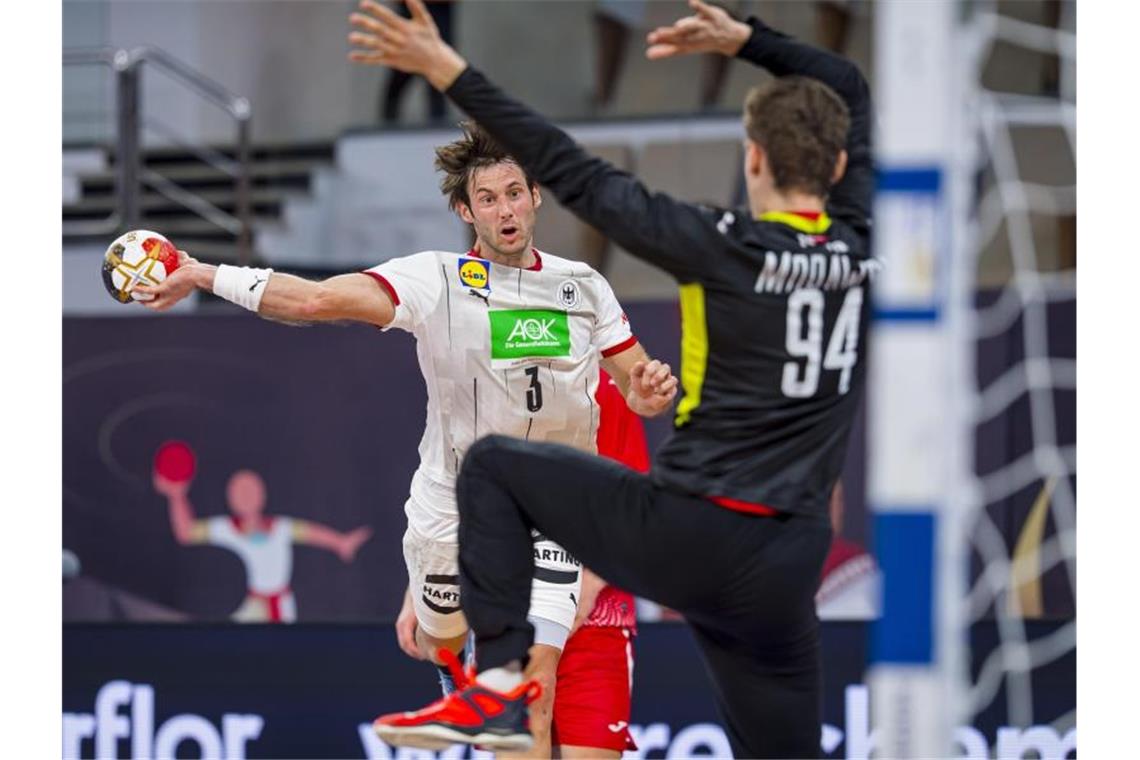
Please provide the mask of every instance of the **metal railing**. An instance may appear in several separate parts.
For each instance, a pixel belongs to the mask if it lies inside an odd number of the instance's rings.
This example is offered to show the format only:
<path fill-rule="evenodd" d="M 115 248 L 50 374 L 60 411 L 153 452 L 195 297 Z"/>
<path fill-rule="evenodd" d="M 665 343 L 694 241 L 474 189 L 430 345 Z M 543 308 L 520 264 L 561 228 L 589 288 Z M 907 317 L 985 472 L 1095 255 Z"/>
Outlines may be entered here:
<path fill-rule="evenodd" d="M 171 201 L 184 207 L 218 227 L 236 236 L 238 262 L 246 265 L 252 259 L 251 194 L 250 105 L 248 99 L 236 95 L 162 50 L 150 47 L 127 49 L 104 47 L 64 50 L 63 66 L 107 66 L 115 73 L 116 153 L 116 184 L 117 206 L 107 218 L 90 221 L 64 221 L 64 234 L 95 234 L 126 230 L 139 225 L 142 216 L 141 197 L 144 185 Z M 143 118 L 141 83 L 144 63 L 219 108 L 234 120 L 236 127 L 236 151 L 233 159 L 207 146 L 194 144 L 171 127 L 157 120 Z M 141 145 L 144 126 L 149 128 L 234 180 L 236 213 L 231 214 L 158 172 L 145 167 Z"/>

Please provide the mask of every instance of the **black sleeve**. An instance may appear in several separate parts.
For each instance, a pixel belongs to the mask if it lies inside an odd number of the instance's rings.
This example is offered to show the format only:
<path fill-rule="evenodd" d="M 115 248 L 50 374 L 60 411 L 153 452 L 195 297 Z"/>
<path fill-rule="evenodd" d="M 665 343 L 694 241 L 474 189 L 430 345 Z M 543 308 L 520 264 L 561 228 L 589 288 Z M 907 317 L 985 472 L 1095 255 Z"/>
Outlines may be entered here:
<path fill-rule="evenodd" d="M 468 66 L 445 94 L 485 129 L 524 167 L 533 179 L 550 190 L 565 207 L 636 256 L 663 269 L 683 282 L 698 279 L 700 263 L 707 253 L 711 237 L 717 235 L 715 212 L 650 191 L 633 176 L 586 152 L 570 136 L 521 103 L 510 98 L 480 72 Z"/>
<path fill-rule="evenodd" d="M 848 165 L 844 177 L 831 190 L 828 200 L 828 212 L 847 223 L 865 237 L 869 232 L 874 176 L 871 146 L 871 98 L 867 82 L 856 65 L 847 59 L 797 41 L 786 35 L 772 29 L 756 18 L 749 18 L 748 23 L 754 28 L 751 37 L 737 53 L 738 57 L 766 69 L 776 76 L 797 75 L 818 79 L 833 89 L 846 102 L 851 120 L 847 140 Z"/>

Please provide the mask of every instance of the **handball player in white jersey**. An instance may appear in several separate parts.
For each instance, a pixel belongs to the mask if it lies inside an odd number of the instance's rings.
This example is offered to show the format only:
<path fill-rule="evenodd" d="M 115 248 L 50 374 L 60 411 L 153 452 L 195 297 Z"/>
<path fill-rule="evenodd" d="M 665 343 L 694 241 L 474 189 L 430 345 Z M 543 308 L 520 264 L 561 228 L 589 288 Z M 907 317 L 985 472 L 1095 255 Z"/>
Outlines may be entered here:
<path fill-rule="evenodd" d="M 426 251 L 387 261 L 371 269 L 315 282 L 265 269 L 201 264 L 181 252 L 182 266 L 157 287 L 139 289 L 154 296 L 145 306 L 163 312 L 199 287 L 271 319 L 290 321 L 358 321 L 408 331 L 417 337 L 417 354 L 428 392 L 426 424 L 405 510 L 409 522 L 403 545 L 417 622 L 417 646 L 441 670 L 463 646 L 468 628 L 459 599 L 458 557 L 459 525 L 454 486 L 463 455 L 476 440 L 490 433 L 563 444 L 594 453 L 600 413 L 595 398 L 601 364 L 617 383 L 632 412 L 651 417 L 670 409 L 678 385 L 668 366 L 646 356 L 607 282 L 588 265 L 540 251 L 533 244 L 536 213 L 542 201 L 537 184 L 476 125 L 466 124 L 462 139 L 436 149 L 436 166 L 443 174 L 441 189 L 453 210 L 475 230 L 475 244 L 467 252 Z M 549 752 L 549 725 L 558 657 L 574 622 L 581 583 L 580 564 L 557 544 L 534 534 L 535 565 L 529 619 L 536 629 L 529 671 L 545 690 L 530 708 L 535 756 Z"/>

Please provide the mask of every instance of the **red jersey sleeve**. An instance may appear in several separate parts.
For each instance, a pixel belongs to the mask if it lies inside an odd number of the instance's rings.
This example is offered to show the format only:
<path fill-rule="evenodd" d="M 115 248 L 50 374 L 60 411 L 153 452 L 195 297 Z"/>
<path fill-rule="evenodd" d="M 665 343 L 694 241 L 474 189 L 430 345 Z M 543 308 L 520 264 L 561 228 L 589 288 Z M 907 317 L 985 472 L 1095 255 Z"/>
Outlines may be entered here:
<path fill-rule="evenodd" d="M 640 417 L 629 409 L 616 383 L 602 370 L 596 396 L 600 411 L 600 421 L 597 437 L 598 454 L 622 463 L 641 473 L 649 472 L 650 460 L 643 424 Z"/>

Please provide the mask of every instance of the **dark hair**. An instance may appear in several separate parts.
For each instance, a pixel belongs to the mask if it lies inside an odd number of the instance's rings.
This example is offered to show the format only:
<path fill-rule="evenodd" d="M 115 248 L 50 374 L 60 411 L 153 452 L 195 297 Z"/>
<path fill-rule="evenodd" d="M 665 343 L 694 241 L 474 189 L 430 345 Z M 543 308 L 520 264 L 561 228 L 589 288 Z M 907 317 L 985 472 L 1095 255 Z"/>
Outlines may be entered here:
<path fill-rule="evenodd" d="M 776 79 L 752 89 L 746 98 L 744 110 L 745 127 L 748 137 L 764 149 L 773 174 L 776 188 L 780 190 L 798 190 L 823 197 L 828 193 L 840 151 L 844 148 L 850 123 L 849 112 L 844 102 L 831 88 L 817 80 L 805 77 L 790 76 Z"/>
<path fill-rule="evenodd" d="M 466 121 L 459 124 L 465 135 L 456 141 L 436 148 L 435 168 L 444 173 L 440 186 L 442 193 L 449 198 L 449 206 L 453 211 L 460 203 L 470 206 L 468 187 L 470 179 L 475 170 L 492 166 L 504 162 L 519 163 L 502 148 L 496 141 L 475 122 Z M 537 184 L 520 165 L 528 187 L 533 190 Z"/>

